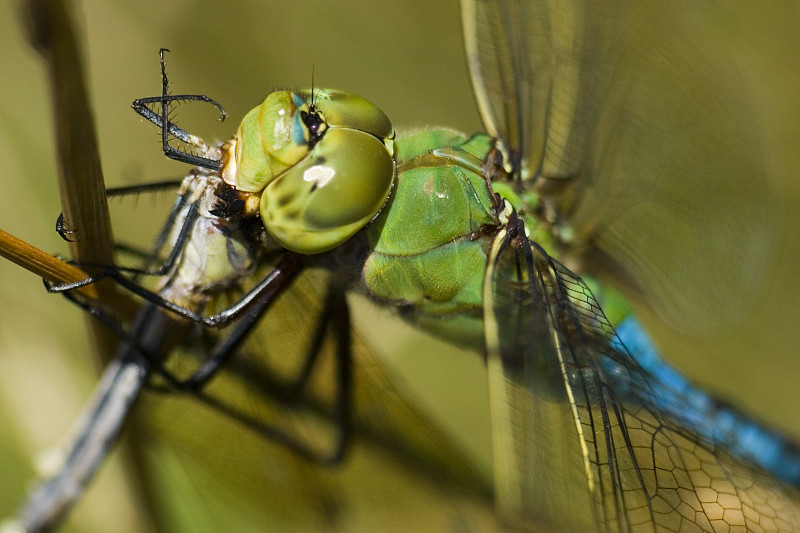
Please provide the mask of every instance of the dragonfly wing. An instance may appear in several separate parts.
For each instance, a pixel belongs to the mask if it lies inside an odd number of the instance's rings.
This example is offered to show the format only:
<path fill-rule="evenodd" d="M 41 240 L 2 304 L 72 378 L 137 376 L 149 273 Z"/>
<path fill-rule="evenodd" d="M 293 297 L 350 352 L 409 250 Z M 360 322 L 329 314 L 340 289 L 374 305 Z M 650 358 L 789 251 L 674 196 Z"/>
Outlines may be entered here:
<path fill-rule="evenodd" d="M 228 504 L 250 510 L 232 530 L 270 530 L 321 531 L 337 527 L 347 531 L 374 530 L 377 523 L 411 524 L 411 529 L 451 530 L 454 516 L 483 530 L 500 530 L 494 520 L 488 480 L 473 464 L 417 407 L 367 345 L 351 331 L 350 439 L 345 460 L 333 468 L 320 466 L 285 445 L 290 440 L 326 458 L 336 445 L 342 428 L 336 421 L 335 409 L 342 384 L 337 377 L 335 333 L 329 329 L 306 387 L 291 395 L 315 330 L 330 277 L 320 269 L 306 269 L 278 299 L 233 357 L 204 389 L 202 398 L 186 394 L 145 394 L 141 411 L 147 414 L 147 426 L 165 455 L 173 457 L 179 468 L 165 468 L 163 459 L 156 457 L 151 467 L 155 471 L 178 470 L 177 484 L 188 488 L 179 492 L 182 505 L 197 500 L 207 523 L 223 520 L 223 529 L 230 529 L 231 513 L 218 511 Z M 197 343 L 187 334 L 182 352 L 171 354 L 169 370 L 184 378 L 205 361 L 203 348 L 212 346 L 229 331 L 205 330 Z M 220 294 L 209 313 L 225 308 L 235 300 L 238 292 Z M 253 275 L 258 280 L 267 268 L 261 268 Z"/>
<path fill-rule="evenodd" d="M 616 2 L 548 2 L 466 0 L 462 2 L 467 55 L 476 96 L 487 130 L 508 144 L 523 179 L 529 179 L 547 206 L 547 217 L 559 233 L 572 268 L 588 270 L 614 282 L 626 295 L 648 305 L 661 319 L 683 331 L 712 332 L 747 318 L 760 288 L 767 279 L 775 229 L 780 213 L 771 187 L 785 162 L 766 141 L 778 127 L 769 123 L 768 109 L 794 94 L 778 81 L 765 82 L 781 61 L 796 64 L 797 46 L 778 46 L 795 40 L 774 38 L 795 14 L 745 4 L 718 11 L 710 5 L 690 7 L 668 3 Z M 703 250 L 686 261 L 686 250 Z M 743 57 L 758 57 L 760 61 L 744 61 Z"/>
<path fill-rule="evenodd" d="M 527 239 L 521 226 L 502 230 L 494 241 L 484 283 L 484 311 L 491 404 L 495 445 L 495 469 L 497 500 L 502 511 L 559 531 L 644 531 L 727 530 L 800 531 L 800 500 L 795 490 L 734 459 L 725 450 L 702 438 L 687 422 L 668 415 L 659 407 L 669 403 L 677 414 L 688 400 L 653 383 L 622 345 L 585 283 Z"/>
<path fill-rule="evenodd" d="M 482 119 L 489 133 L 505 141 L 520 159 L 517 163 L 524 174 L 523 179 L 545 176 L 556 181 L 568 182 L 579 173 L 580 150 L 583 144 L 578 137 L 586 132 L 583 123 L 590 121 L 582 102 L 591 101 L 593 92 L 603 92 L 613 64 L 591 65 L 598 68 L 587 68 L 583 55 L 587 49 L 599 53 L 608 46 L 601 21 L 586 15 L 587 7 L 581 2 L 547 2 L 462 0 L 462 15 L 465 43 L 472 82 Z M 613 16 L 614 4 L 608 4 L 606 16 Z"/>
<path fill-rule="evenodd" d="M 564 370 L 557 362 L 558 338 L 552 326 L 544 285 L 535 269 L 536 264 L 530 247 L 521 246 L 505 229 L 496 237 L 487 266 L 483 297 L 487 358 L 494 452 L 496 501 L 503 514 L 571 530 L 591 530 L 595 521 L 587 481 L 586 453 L 575 433 L 579 427 L 562 375 Z M 563 513 L 570 504 L 574 506 L 575 513 Z"/>

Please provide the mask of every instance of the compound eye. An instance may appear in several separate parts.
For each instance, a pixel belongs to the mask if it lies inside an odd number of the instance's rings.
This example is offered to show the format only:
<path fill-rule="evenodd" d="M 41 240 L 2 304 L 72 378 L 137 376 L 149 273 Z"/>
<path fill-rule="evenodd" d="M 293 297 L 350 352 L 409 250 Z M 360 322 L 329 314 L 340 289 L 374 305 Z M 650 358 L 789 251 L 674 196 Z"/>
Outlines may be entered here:
<path fill-rule="evenodd" d="M 320 142 L 313 148 L 310 156 L 268 185 L 261 198 L 261 215 L 265 226 L 274 239 L 283 247 L 299 253 L 312 254 L 324 252 L 341 244 L 362 228 L 378 213 L 388 197 L 394 180 L 395 168 L 392 153 L 382 140 L 362 131 L 343 128 L 330 128 Z"/>

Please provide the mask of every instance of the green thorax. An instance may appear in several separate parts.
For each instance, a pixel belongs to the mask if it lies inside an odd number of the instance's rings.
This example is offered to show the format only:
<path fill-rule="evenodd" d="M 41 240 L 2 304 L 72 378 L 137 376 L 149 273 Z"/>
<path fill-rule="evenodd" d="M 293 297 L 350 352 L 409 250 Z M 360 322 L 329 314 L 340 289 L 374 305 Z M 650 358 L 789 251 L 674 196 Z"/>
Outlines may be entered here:
<path fill-rule="evenodd" d="M 487 135 L 478 135 L 470 138 L 451 130 L 429 130 L 409 134 L 396 139 L 397 178 L 395 187 L 382 212 L 366 229 L 371 251 L 362 270 L 366 287 L 371 296 L 386 303 L 403 308 L 408 319 L 422 326 L 476 347 L 482 342 L 481 291 L 486 260 L 492 236 L 499 223 L 492 209 L 492 202 L 480 168 L 493 140 Z"/>
<path fill-rule="evenodd" d="M 487 135 L 468 137 L 453 130 L 426 130 L 400 136 L 396 141 L 397 178 L 395 187 L 382 211 L 366 228 L 370 251 L 363 268 L 363 280 L 370 296 L 384 303 L 401 308 L 405 318 L 437 334 L 478 350 L 483 347 L 482 289 L 488 253 L 497 230 L 503 224 L 495 210 L 484 176 L 484 162 L 493 145 L 493 139 Z M 533 216 L 537 209 L 537 198 L 522 185 L 493 182 L 492 187 L 524 217 L 529 237 L 552 255 L 555 251 L 552 238 Z M 630 312 L 623 300 L 611 290 L 601 291 L 599 285 L 588 280 L 603 300 L 612 323 L 616 324 Z"/>
<path fill-rule="evenodd" d="M 488 251 L 497 230 L 502 224 L 492 207 L 493 203 L 483 175 L 483 164 L 492 145 L 492 138 L 487 135 L 466 136 L 451 130 L 428 130 L 408 134 L 396 139 L 397 182 L 382 212 L 366 228 L 370 252 L 364 265 L 363 278 L 369 295 L 381 302 L 401 308 L 405 318 L 426 329 L 479 351 L 483 348 L 483 309 L 481 296 Z M 549 235 L 532 216 L 536 209 L 537 198 L 524 188 L 516 188 L 511 184 L 493 182 L 492 189 L 503 196 L 525 218 L 528 236 L 552 255 L 554 246 Z M 594 286 L 610 310 L 612 323 L 617 323 L 630 312 L 622 299 L 601 291 L 595 282 Z"/>

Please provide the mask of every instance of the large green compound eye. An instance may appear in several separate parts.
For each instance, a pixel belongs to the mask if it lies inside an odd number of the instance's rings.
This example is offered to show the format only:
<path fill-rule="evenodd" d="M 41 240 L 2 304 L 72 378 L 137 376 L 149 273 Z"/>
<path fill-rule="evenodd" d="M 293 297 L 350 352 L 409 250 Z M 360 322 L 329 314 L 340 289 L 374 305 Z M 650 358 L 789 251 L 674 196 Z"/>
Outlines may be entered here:
<path fill-rule="evenodd" d="M 321 253 L 342 244 L 370 221 L 379 211 L 388 197 L 394 179 L 395 167 L 391 152 L 382 140 L 364 131 L 332 126 L 313 148 L 309 156 L 268 185 L 262 195 L 260 210 L 264 225 L 275 240 L 286 249 L 305 254 Z"/>

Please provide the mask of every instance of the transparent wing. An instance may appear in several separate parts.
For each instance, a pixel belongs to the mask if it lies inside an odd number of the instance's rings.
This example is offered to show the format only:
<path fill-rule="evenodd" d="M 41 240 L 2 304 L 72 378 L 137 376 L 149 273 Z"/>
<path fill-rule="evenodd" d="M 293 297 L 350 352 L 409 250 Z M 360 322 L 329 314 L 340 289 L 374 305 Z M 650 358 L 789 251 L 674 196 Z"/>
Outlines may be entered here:
<path fill-rule="evenodd" d="M 788 76 L 776 75 L 795 63 L 800 52 L 785 20 L 798 20 L 797 7 L 741 3 L 723 6 L 666 3 L 557 1 L 548 2 L 464 0 L 462 4 L 468 61 L 481 115 L 490 133 L 505 140 L 520 162 L 520 176 L 546 200 L 546 220 L 554 224 L 565 247 L 564 261 L 577 271 L 585 269 L 612 281 L 631 298 L 645 303 L 670 325 L 686 332 L 712 332 L 746 318 L 768 274 L 776 224 L 781 215 L 774 198 L 776 182 L 786 172 L 784 159 L 775 141 L 782 102 L 790 101 Z"/>
<path fill-rule="evenodd" d="M 725 450 L 703 438 L 689 422 L 667 414 L 658 406 L 671 405 L 670 413 L 679 413 L 692 400 L 653 382 L 625 349 L 584 282 L 526 238 L 522 225 L 511 225 L 495 238 L 484 283 L 484 312 L 495 452 L 496 489 L 499 507 L 510 516 L 521 516 L 552 530 L 565 531 L 715 531 L 739 528 L 749 531 L 800 531 L 800 498 L 796 491 L 731 457 Z M 710 412 L 697 423 L 717 423 Z"/>
<path fill-rule="evenodd" d="M 263 528 L 265 524 L 305 531 L 325 530 L 335 524 L 349 531 L 372 530 L 375 523 L 415 523 L 412 527 L 448 529 L 452 517 L 440 509 L 453 508 L 454 514 L 487 529 L 499 528 L 494 522 L 488 481 L 473 468 L 469 459 L 435 429 L 435 425 L 406 401 L 407 397 L 364 343 L 353 333 L 350 438 L 345 461 L 333 467 L 321 466 L 288 449 L 284 440 L 292 438 L 324 457 L 336 444 L 341 428 L 336 425 L 333 414 L 338 388 L 333 335 L 327 335 L 309 382 L 299 395 L 287 394 L 301 370 L 303 356 L 312 339 L 326 284 L 326 272 L 309 269 L 277 301 L 247 339 L 241 349 L 209 384 L 203 401 L 190 394 L 146 394 L 141 400 L 157 448 L 187 472 L 183 483 L 204 502 L 229 501 L 258 510 L 244 529 Z M 170 370 L 182 376 L 193 372 L 201 361 L 190 350 L 194 344 L 187 339 L 186 353 L 171 355 Z M 197 349 L 216 342 L 216 332 L 205 331 Z M 231 303 L 221 296 L 210 313 Z M 204 409 L 204 405 L 225 407 Z M 153 469 L 165 468 L 154 462 Z M 264 438 L 264 428 L 271 438 Z"/>

